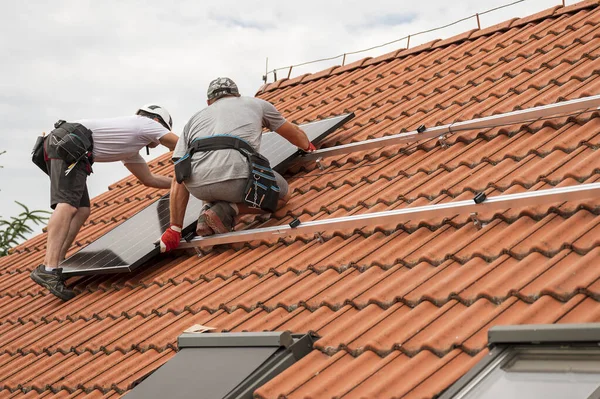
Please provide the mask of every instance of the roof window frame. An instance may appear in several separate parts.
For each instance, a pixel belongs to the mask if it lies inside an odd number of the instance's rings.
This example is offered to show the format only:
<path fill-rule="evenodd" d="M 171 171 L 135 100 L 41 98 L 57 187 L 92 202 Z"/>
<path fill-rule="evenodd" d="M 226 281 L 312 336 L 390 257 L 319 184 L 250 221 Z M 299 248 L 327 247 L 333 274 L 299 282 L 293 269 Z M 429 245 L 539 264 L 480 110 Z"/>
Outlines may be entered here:
<path fill-rule="evenodd" d="M 587 323 L 583 324 L 562 324 L 493 326 L 488 331 L 488 346 L 490 350 L 489 354 L 478 363 L 439 396 L 439 399 L 459 399 L 466 395 L 475 387 L 501 365 L 505 362 L 506 358 L 517 354 L 521 351 L 539 348 L 568 350 L 588 347 L 598 349 L 600 345 L 600 323 Z M 600 384 L 588 398 L 600 399 Z"/>

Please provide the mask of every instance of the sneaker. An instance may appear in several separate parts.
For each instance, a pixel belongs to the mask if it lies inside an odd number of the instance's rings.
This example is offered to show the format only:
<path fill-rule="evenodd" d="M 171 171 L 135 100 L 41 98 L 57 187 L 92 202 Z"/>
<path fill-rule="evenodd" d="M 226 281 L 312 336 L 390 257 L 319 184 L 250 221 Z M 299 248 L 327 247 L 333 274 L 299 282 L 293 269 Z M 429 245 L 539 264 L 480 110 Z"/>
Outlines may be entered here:
<path fill-rule="evenodd" d="M 65 280 L 59 274 L 56 270 L 51 271 L 47 271 L 44 265 L 40 265 L 29 274 L 32 280 L 41 286 L 46 288 L 54 295 L 64 301 L 68 301 L 76 296 L 75 292 L 67 288 L 65 284 Z"/>
<path fill-rule="evenodd" d="M 203 237 L 213 235 L 214 233 L 213 229 L 209 226 L 206 220 L 205 212 L 212 207 L 212 204 L 206 203 L 203 207 L 198 219 L 196 229 L 196 235 Z"/>
<path fill-rule="evenodd" d="M 223 234 L 233 230 L 235 211 L 227 202 L 218 202 L 209 209 L 204 212 L 205 220 L 209 227 L 217 234 Z"/>

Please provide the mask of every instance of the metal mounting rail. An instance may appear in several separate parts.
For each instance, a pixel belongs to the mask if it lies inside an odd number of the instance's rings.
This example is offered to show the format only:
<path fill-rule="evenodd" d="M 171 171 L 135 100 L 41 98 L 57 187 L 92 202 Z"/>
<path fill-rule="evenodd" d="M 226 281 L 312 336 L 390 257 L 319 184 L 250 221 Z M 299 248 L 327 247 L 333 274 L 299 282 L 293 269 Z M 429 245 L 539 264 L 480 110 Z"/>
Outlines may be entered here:
<path fill-rule="evenodd" d="M 541 204 L 593 198 L 600 198 L 600 183 L 588 184 L 498 196 L 488 198 L 484 202 L 477 204 L 472 200 L 466 200 L 441 204 L 364 214 L 352 216 L 304 222 L 297 227 L 293 228 L 288 225 L 245 230 L 206 237 L 197 237 L 188 242 L 182 241 L 179 248 L 185 248 L 200 247 L 257 240 L 266 240 L 329 231 L 336 229 L 340 230 L 357 229 L 376 225 L 405 222 L 410 220 L 436 217 L 453 216 L 458 214 L 482 212 L 515 207 L 535 206 Z"/>
<path fill-rule="evenodd" d="M 429 139 L 462 130 L 475 130 L 497 125 L 506 125 L 533 120 L 559 114 L 571 113 L 576 111 L 600 107 L 600 95 L 596 95 L 547 105 L 470 120 L 428 128 L 422 132 L 414 131 L 372 139 L 315 151 L 297 158 L 296 162 L 303 162 L 361 151 L 395 145 L 414 142 Z"/>

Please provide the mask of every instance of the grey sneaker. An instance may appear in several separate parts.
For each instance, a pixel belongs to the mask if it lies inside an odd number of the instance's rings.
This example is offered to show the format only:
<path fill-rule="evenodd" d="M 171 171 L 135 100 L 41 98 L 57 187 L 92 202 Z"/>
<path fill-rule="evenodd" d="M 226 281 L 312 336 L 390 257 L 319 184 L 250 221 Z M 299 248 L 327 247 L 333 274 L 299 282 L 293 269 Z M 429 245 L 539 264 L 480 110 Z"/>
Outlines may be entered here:
<path fill-rule="evenodd" d="M 209 209 L 204 212 L 205 221 L 214 232 L 218 234 L 223 234 L 232 231 L 233 229 L 235 214 L 235 210 L 226 202 L 217 202 Z"/>
<path fill-rule="evenodd" d="M 212 207 L 212 204 L 206 203 L 203 207 L 198 219 L 196 229 L 196 235 L 203 237 L 213 235 L 214 233 L 213 229 L 209 226 L 206 220 L 205 212 Z"/>
<path fill-rule="evenodd" d="M 46 288 L 54 295 L 64 301 L 68 301 L 76 296 L 75 292 L 67 288 L 63 278 L 59 275 L 57 271 L 47 271 L 44 265 L 40 265 L 29 274 L 32 280 L 41 286 Z"/>

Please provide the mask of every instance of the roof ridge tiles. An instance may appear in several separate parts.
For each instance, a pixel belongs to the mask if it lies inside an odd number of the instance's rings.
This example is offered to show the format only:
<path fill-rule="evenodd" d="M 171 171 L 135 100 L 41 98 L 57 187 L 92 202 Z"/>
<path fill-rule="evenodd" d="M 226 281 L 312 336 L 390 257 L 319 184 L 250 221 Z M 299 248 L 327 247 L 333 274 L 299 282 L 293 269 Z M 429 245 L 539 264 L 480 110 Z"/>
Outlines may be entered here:
<path fill-rule="evenodd" d="M 313 81 L 338 74 L 344 73 L 382 63 L 388 62 L 394 59 L 403 58 L 414 54 L 446 47 L 469 40 L 474 40 L 478 38 L 507 30 L 524 26 L 538 21 L 573 13 L 585 9 L 598 7 L 598 1 L 587 1 L 566 7 L 561 5 L 555 6 L 523 18 L 516 18 L 488 28 L 471 30 L 443 40 L 437 39 L 410 49 L 400 49 L 392 51 L 376 58 L 369 57 L 354 62 L 352 67 L 345 68 L 340 66 L 334 66 L 313 74 L 308 73 L 292 79 L 282 79 L 269 84 L 265 84 L 258 90 L 257 94 L 271 92 L 281 88 L 288 87 Z"/>

